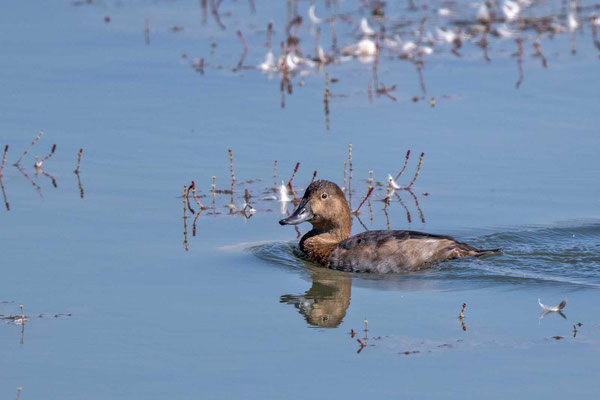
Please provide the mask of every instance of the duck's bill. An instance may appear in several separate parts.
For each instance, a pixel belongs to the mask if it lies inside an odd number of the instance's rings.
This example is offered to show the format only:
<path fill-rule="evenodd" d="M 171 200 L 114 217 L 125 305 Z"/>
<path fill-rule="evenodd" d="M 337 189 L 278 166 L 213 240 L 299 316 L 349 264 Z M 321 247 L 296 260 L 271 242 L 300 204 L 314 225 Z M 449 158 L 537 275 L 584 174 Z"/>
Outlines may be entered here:
<path fill-rule="evenodd" d="M 310 208 L 310 201 L 305 201 L 307 202 L 302 201 L 298 207 L 292 215 L 287 218 L 280 220 L 279 223 L 281 225 L 295 225 L 304 222 L 308 221 L 313 218 L 313 214 Z"/>

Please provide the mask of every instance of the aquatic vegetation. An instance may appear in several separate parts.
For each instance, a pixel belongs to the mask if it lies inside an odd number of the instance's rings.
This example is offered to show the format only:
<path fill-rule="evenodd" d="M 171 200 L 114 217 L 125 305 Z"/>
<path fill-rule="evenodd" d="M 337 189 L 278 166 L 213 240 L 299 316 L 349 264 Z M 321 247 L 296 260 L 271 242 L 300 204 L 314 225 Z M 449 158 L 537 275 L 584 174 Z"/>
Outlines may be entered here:
<path fill-rule="evenodd" d="M 245 219 L 249 219 L 258 213 L 278 212 L 284 215 L 290 215 L 289 205 L 295 207 L 300 200 L 296 190 L 305 188 L 295 186 L 294 181 L 300 168 L 300 162 L 296 162 L 290 177 L 287 181 L 281 180 L 278 186 L 277 160 L 274 161 L 273 174 L 273 185 L 265 185 L 263 179 L 256 178 L 245 181 L 238 181 L 234 169 L 234 157 L 232 149 L 228 149 L 230 180 L 230 185 L 228 189 L 216 189 L 216 176 L 212 176 L 212 183 L 209 191 L 205 193 L 196 185 L 196 180 L 192 180 L 190 185 L 184 185 L 181 195 L 183 203 L 184 235 L 184 249 L 189 250 L 189 243 L 187 239 L 187 213 L 195 214 L 192 226 L 192 236 L 196 236 L 197 231 L 196 224 L 203 211 L 207 211 L 205 215 L 221 215 L 220 207 L 227 209 L 227 215 L 241 216 Z M 366 193 L 356 209 L 352 211 L 352 215 L 362 226 L 366 230 L 370 230 L 360 218 L 360 209 L 366 205 L 369 215 L 369 224 L 373 226 L 373 206 L 372 201 L 381 201 L 383 205 L 383 212 L 385 216 L 387 229 L 391 228 L 387 209 L 392 203 L 393 198 L 405 210 L 407 223 L 412 223 L 412 216 L 408 207 L 400 196 L 398 192 L 409 193 L 419 214 L 420 223 L 425 223 L 425 217 L 418 200 L 418 196 L 412 189 L 420 173 L 423 162 L 424 153 L 421 153 L 414 175 L 408 185 L 393 187 L 389 180 L 387 184 L 373 179 L 373 170 L 369 170 L 369 178 L 361 181 L 367 184 Z M 348 205 L 352 200 L 352 195 L 360 190 L 352 185 L 354 178 L 354 170 L 352 156 L 352 144 L 348 145 L 348 159 L 344 162 L 343 183 L 343 191 L 347 197 Z M 411 154 L 407 151 L 403 167 L 396 177 L 399 178 L 406 169 Z M 208 206 L 201 202 L 202 197 L 212 196 L 212 204 Z M 199 213 L 194 209 L 190 200 L 190 191 L 194 201 L 199 208 Z M 236 197 L 243 192 L 243 200 L 236 206 Z M 276 201 L 280 204 L 280 208 L 276 209 L 271 208 L 272 201 Z M 316 170 L 312 174 L 312 178 L 306 186 L 314 181 L 318 174 Z M 299 238 L 300 234 L 298 227 L 293 226 Z"/>
<path fill-rule="evenodd" d="M 462 330 L 465 331 L 467 330 L 466 325 L 464 321 L 465 315 L 464 315 L 466 308 L 466 303 L 463 303 L 459 316 L 460 317 L 458 317 L 461 324 Z"/>
<path fill-rule="evenodd" d="M 21 162 L 27 154 L 41 138 L 45 131 L 40 130 L 38 134 L 24 151 L 19 158 L 13 165 L 34 188 L 40 197 L 42 197 L 42 193 L 41 186 L 34 181 L 27 173 L 25 169 L 20 164 Z M 35 169 L 34 174 L 34 178 L 37 178 L 39 174 L 43 175 L 49 178 L 54 188 L 58 187 L 55 177 L 44 170 L 43 167 L 44 163 L 50 159 L 56 152 L 57 145 L 53 144 L 50 153 L 41 159 L 36 154 L 34 166 Z M 10 212 L 10 207 L 4 186 L 3 177 L 4 167 L 6 163 L 9 146 L 8 144 L 5 146 L 0 167 L 0 187 L 3 197 L 6 210 Z M 83 200 L 84 192 L 79 173 L 83 150 L 81 147 L 78 153 L 76 169 L 73 171 L 77 178 L 80 196 Z"/>
<path fill-rule="evenodd" d="M 466 63 L 472 62 L 477 52 L 481 51 L 483 60 L 489 63 L 493 57 L 515 59 L 517 70 L 516 88 L 521 87 L 525 78 L 524 65 L 528 57 L 540 59 L 542 68 L 548 68 L 548 60 L 542 49 L 542 41 L 568 38 L 571 54 L 577 54 L 577 39 L 589 32 L 595 49 L 600 50 L 597 32 L 600 21 L 597 12 L 600 5 L 594 2 L 562 1 L 560 9 L 553 3 L 505 0 L 501 2 L 487 2 L 475 4 L 453 3 L 437 7 L 426 3 L 417 6 L 410 1 L 408 7 L 390 2 L 350 2 L 328 1 L 305 4 L 295 0 L 288 2 L 284 15 L 274 15 L 273 7 L 256 7 L 251 0 L 247 6 L 239 2 L 227 2 L 228 12 L 221 11 L 222 0 L 209 2 L 202 0 L 200 4 L 202 24 L 211 27 L 208 15 L 212 16 L 215 28 L 222 33 L 219 40 L 240 40 L 241 52 L 237 63 L 232 58 L 230 67 L 212 59 L 217 46 L 216 35 L 210 35 L 210 54 L 193 57 L 185 53 L 181 56 L 196 71 L 203 75 L 209 70 L 227 70 L 237 74 L 251 70 L 257 71 L 270 78 L 278 76 L 281 108 L 286 106 L 285 96 L 293 94 L 293 80 L 298 79 L 298 86 L 304 87 L 306 76 L 325 73 L 324 112 L 328 130 L 332 98 L 345 97 L 331 92 L 329 86 L 331 74 L 350 64 L 366 77 L 365 89 L 356 94 L 367 94 L 369 103 L 379 96 L 395 101 L 402 97 L 418 102 L 425 99 L 428 92 L 425 82 L 424 72 L 427 65 L 444 67 L 449 54 Z M 416 71 L 416 87 L 420 90 L 420 95 L 392 94 L 398 86 L 380 81 L 378 70 L 394 71 L 398 62 L 409 63 Z M 143 23 L 144 43 L 150 45 L 150 19 L 144 16 Z M 240 28 L 242 24 L 249 38 L 261 36 L 266 32 L 266 43 L 254 43 L 248 41 Z M 183 24 L 170 25 L 165 30 L 170 33 L 184 31 Z M 279 43 L 279 55 L 273 53 L 272 42 Z M 429 97 L 429 104 L 434 107 L 437 96 Z M 266 21 L 266 30 L 254 21 Z M 237 26 L 229 37 L 229 26 Z M 76 1 L 74 5 L 93 4 Z M 251 16 L 254 23 L 244 24 Z"/>

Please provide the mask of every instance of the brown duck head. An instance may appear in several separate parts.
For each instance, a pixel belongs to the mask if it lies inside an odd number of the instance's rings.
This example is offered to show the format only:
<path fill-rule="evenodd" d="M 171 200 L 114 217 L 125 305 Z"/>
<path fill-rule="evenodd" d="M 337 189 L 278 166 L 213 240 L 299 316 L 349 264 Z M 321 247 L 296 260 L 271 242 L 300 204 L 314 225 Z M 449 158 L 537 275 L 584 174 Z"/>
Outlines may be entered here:
<path fill-rule="evenodd" d="M 334 233 L 344 238 L 350 235 L 352 220 L 351 213 L 344 194 L 337 184 L 324 180 L 317 180 L 310 184 L 306 190 L 303 197 L 292 215 L 278 222 L 282 225 L 295 225 L 304 222 L 310 222 L 315 230 L 322 232 L 327 232 Z"/>

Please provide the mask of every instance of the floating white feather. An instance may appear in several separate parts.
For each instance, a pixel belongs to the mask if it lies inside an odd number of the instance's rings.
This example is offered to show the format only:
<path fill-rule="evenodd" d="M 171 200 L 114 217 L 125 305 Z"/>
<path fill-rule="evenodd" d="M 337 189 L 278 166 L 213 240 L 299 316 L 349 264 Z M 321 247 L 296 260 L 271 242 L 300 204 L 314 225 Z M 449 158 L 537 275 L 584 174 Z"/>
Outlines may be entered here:
<path fill-rule="evenodd" d="M 547 312 L 558 312 L 562 311 L 565 307 L 568 301 L 564 300 L 559 304 L 555 306 L 548 306 L 541 303 L 541 299 L 539 297 L 538 299 L 538 303 L 543 310 Z"/>
<path fill-rule="evenodd" d="M 369 36 L 373 36 L 377 33 L 369 26 L 367 19 L 363 17 L 361 20 L 359 28 L 363 35 Z"/>
<path fill-rule="evenodd" d="M 392 174 L 388 174 L 388 181 L 392 188 L 396 190 L 402 189 L 402 187 L 396 183 L 394 179 L 391 175 Z"/>
<path fill-rule="evenodd" d="M 288 191 L 283 181 L 280 187 L 279 188 L 279 194 L 280 198 L 279 201 L 284 202 L 289 202 L 292 200 L 288 195 Z"/>

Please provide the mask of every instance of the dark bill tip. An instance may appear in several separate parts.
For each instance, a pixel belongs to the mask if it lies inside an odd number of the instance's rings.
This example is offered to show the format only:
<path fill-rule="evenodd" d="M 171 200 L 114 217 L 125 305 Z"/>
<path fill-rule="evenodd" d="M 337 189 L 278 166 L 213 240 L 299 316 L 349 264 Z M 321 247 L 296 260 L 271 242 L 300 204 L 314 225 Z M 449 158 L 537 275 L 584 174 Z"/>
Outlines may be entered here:
<path fill-rule="evenodd" d="M 307 200 L 303 200 L 291 216 L 288 217 L 279 221 L 279 225 L 295 225 L 312 219 L 313 215 L 310 209 L 310 204 Z"/>

